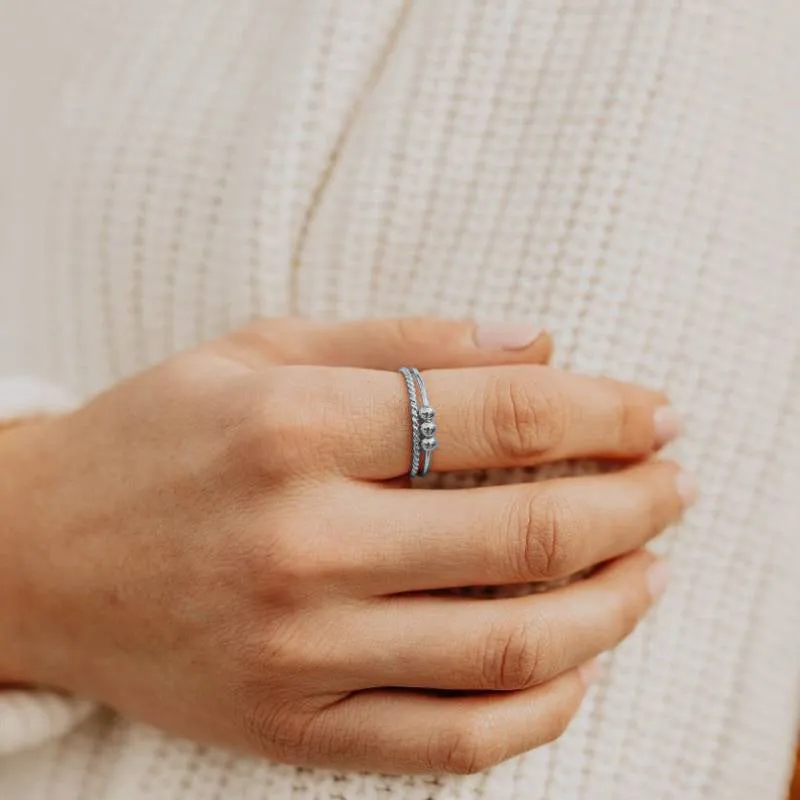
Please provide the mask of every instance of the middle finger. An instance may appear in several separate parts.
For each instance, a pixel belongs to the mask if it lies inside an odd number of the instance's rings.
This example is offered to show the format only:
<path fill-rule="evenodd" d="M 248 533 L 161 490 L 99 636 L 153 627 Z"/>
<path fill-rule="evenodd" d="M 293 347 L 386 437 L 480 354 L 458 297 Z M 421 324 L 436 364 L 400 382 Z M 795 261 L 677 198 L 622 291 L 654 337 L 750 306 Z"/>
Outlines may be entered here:
<path fill-rule="evenodd" d="M 581 477 L 570 477 L 534 483 L 441 491 L 413 491 L 383 486 L 370 491 L 373 500 L 360 503 L 363 516 L 357 528 L 362 555 L 360 589 L 377 595 L 476 585 L 498 585 L 559 579 L 642 546 L 668 526 L 677 521 L 696 495 L 695 481 L 674 463 L 652 461 L 613 473 Z M 375 517 L 379 512 L 382 524 L 376 524 Z"/>

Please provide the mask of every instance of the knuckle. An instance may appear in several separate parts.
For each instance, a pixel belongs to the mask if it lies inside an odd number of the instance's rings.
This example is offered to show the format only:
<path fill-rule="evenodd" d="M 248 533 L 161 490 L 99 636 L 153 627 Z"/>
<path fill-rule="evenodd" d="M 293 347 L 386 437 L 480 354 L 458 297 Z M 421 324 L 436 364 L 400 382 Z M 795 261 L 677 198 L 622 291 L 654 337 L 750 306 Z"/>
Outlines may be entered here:
<path fill-rule="evenodd" d="M 277 594 L 289 602 L 296 600 L 305 595 L 314 587 L 320 576 L 320 570 L 314 557 L 308 554 L 302 557 L 298 548 L 282 544 L 273 547 L 261 562 L 264 567 L 261 572 L 261 580 L 263 584 L 269 583 L 269 592 L 273 595 Z"/>
<path fill-rule="evenodd" d="M 613 424 L 619 447 L 622 452 L 636 453 L 647 450 L 653 444 L 653 436 L 652 413 L 642 402 L 638 403 L 618 391 L 616 398 L 613 415 Z"/>
<path fill-rule="evenodd" d="M 540 676 L 547 673 L 547 657 L 548 649 L 547 634 L 533 630 L 530 626 L 517 624 L 509 627 L 488 639 L 483 660 L 482 683 L 489 690 L 513 691 L 526 688 L 536 684 Z"/>
<path fill-rule="evenodd" d="M 255 477 L 271 479 L 298 471 L 307 471 L 328 462 L 330 454 L 330 432 L 338 429 L 337 405 L 325 392 L 325 387 L 298 371 L 291 378 L 277 378 L 259 392 L 252 400 L 235 442 L 235 463 Z"/>
<path fill-rule="evenodd" d="M 289 581 L 297 576 L 297 571 L 307 568 L 301 561 L 296 558 L 296 553 L 289 543 L 295 538 L 294 527 L 297 521 L 285 519 L 280 515 L 274 515 L 268 520 L 263 520 L 263 530 L 254 531 L 246 537 L 239 554 L 239 560 L 249 576 L 256 584 L 280 581 Z"/>
<path fill-rule="evenodd" d="M 263 700 L 249 704 L 241 715 L 243 731 L 246 743 L 256 752 L 264 756 L 290 764 L 312 763 L 317 758 L 326 756 L 329 749 L 329 739 L 320 728 L 320 720 L 317 714 L 299 711 L 286 701 L 269 701 Z"/>
<path fill-rule="evenodd" d="M 677 479 L 681 470 L 680 466 L 673 461 L 665 461 L 659 464 L 654 465 L 652 479 L 647 485 L 645 504 L 650 537 L 654 536 L 680 517 L 684 509 L 684 505 L 678 493 Z"/>
<path fill-rule="evenodd" d="M 293 324 L 293 320 L 289 319 L 283 320 L 256 318 L 228 334 L 224 339 L 252 357 L 259 356 L 258 360 L 247 360 L 255 366 L 262 365 L 265 357 L 268 360 L 277 360 L 281 353 L 281 341 L 285 343 L 287 339 L 287 327 Z"/>
<path fill-rule="evenodd" d="M 670 516 L 663 500 L 655 490 L 644 493 L 640 502 L 642 525 L 646 539 L 650 539 L 658 534 L 666 527 L 670 520 Z"/>
<path fill-rule="evenodd" d="M 469 716 L 458 725 L 437 735 L 431 746 L 432 753 L 428 760 L 433 771 L 464 775 L 479 773 L 502 760 L 501 747 L 493 742 L 490 729 L 485 721 L 476 714 Z"/>
<path fill-rule="evenodd" d="M 638 602 L 631 592 L 616 591 L 612 593 L 611 598 L 612 613 L 614 621 L 615 639 L 621 641 L 628 637 L 636 628 L 641 618 L 641 610 Z"/>
<path fill-rule="evenodd" d="M 284 469 L 283 457 L 291 452 L 288 446 L 288 432 L 286 428 L 286 416 L 278 413 L 282 403 L 271 389 L 254 399 L 251 406 L 245 414 L 233 443 L 233 463 L 238 467 L 254 477 L 271 477 Z"/>
<path fill-rule="evenodd" d="M 271 703 L 264 700 L 251 698 L 243 707 L 240 716 L 245 740 L 255 751 L 264 755 L 279 755 L 288 760 L 293 760 L 302 754 L 307 748 L 308 732 L 307 727 L 297 724 L 293 720 L 291 712 L 281 704 Z"/>
<path fill-rule="evenodd" d="M 286 620 L 290 615 L 283 613 L 284 619 L 273 619 L 264 623 L 251 620 L 247 629 L 242 630 L 235 647 L 236 658 L 242 675 L 246 677 L 247 683 L 251 688 L 260 687 L 264 679 L 265 668 L 279 669 L 288 674 L 295 674 L 296 669 L 302 662 L 303 654 L 301 650 L 303 643 L 291 629 L 292 625 Z"/>
<path fill-rule="evenodd" d="M 338 550 L 332 546 L 326 520 L 300 513 L 292 513 L 288 509 L 265 518 L 256 530 L 243 537 L 236 556 L 237 567 L 243 579 L 256 589 L 257 594 L 270 597 L 271 602 L 292 604 L 328 587 L 336 575 L 341 558 Z"/>
<path fill-rule="evenodd" d="M 531 384 L 511 375 L 496 378 L 490 387 L 486 405 L 486 416 L 484 424 L 487 429 L 487 437 L 501 458 L 517 461 L 531 458 L 547 452 L 558 446 L 563 439 L 566 423 L 564 406 L 554 392 Z"/>
<path fill-rule="evenodd" d="M 335 637 L 317 634 L 326 624 L 325 615 L 309 609 L 296 610 L 273 607 L 271 615 L 260 613 L 250 614 L 248 624 L 239 626 L 237 642 L 229 636 L 228 646 L 235 658 L 239 673 L 257 697 L 261 694 L 274 700 L 279 699 L 283 694 L 294 693 L 298 685 L 307 681 L 314 681 L 314 676 L 329 673 L 347 658 Z"/>
<path fill-rule="evenodd" d="M 543 743 L 550 743 L 560 738 L 565 734 L 571 723 L 574 717 L 574 711 L 569 707 L 565 705 L 553 711 L 547 720 Z"/>
<path fill-rule="evenodd" d="M 434 317 L 417 315 L 409 317 L 402 317 L 387 321 L 391 337 L 401 348 L 415 351 L 421 348 L 430 349 L 430 344 L 433 340 L 441 347 L 457 346 L 462 342 L 465 332 L 469 328 L 468 324 L 460 320 L 442 319 Z"/>
<path fill-rule="evenodd" d="M 241 723 L 246 742 L 258 753 L 265 754 L 271 751 L 274 738 L 274 721 L 271 714 L 265 713 L 261 703 L 251 703 L 244 708 L 241 717 Z"/>
<path fill-rule="evenodd" d="M 391 334 L 400 346 L 409 346 L 414 347 L 421 343 L 421 332 L 423 333 L 430 328 L 430 320 L 424 317 L 415 316 L 417 317 L 402 317 L 386 322 L 390 329 Z"/>
<path fill-rule="evenodd" d="M 512 514 L 515 535 L 510 536 L 515 550 L 512 567 L 521 581 L 560 578 L 571 571 L 574 559 L 575 540 L 580 536 L 581 523 L 573 505 L 558 491 L 538 488 L 516 501 Z"/>

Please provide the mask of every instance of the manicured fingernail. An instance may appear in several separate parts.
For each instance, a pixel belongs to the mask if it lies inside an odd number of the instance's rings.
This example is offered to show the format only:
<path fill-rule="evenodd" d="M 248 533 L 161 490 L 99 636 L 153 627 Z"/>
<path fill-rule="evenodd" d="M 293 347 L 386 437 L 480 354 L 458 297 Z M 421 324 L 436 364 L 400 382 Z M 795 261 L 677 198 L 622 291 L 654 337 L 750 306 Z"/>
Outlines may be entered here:
<path fill-rule="evenodd" d="M 686 472 L 680 472 L 676 478 L 676 488 L 685 508 L 692 506 L 696 501 L 699 495 L 699 482 L 695 476 Z"/>
<path fill-rule="evenodd" d="M 675 409 L 669 406 L 663 406 L 656 409 L 654 413 L 654 419 L 656 446 L 661 447 L 665 445 L 679 437 L 683 431 L 684 427 L 682 418 Z"/>
<path fill-rule="evenodd" d="M 589 686 L 596 681 L 599 675 L 600 669 L 597 659 L 593 659 L 580 666 L 578 670 L 580 677 L 585 686 Z"/>
<path fill-rule="evenodd" d="M 542 328 L 528 323 L 481 323 L 476 326 L 474 334 L 475 343 L 479 348 L 494 350 L 517 350 L 526 348 L 535 342 L 543 332 Z"/>
<path fill-rule="evenodd" d="M 646 581 L 648 590 L 652 598 L 656 599 L 662 595 L 666 589 L 669 581 L 669 567 L 664 561 L 658 561 L 650 567 L 646 573 Z"/>

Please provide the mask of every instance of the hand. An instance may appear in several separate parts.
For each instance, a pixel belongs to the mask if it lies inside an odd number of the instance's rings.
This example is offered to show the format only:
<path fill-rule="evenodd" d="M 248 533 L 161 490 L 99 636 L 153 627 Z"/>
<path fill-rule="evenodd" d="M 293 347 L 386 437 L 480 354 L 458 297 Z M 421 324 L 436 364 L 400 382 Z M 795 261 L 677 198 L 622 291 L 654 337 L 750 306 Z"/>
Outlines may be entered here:
<path fill-rule="evenodd" d="M 372 322 L 330 326 L 287 320 L 257 324 L 171 360 L 117 386 L 72 414 L 5 435 L 1 446 L 0 553 L 9 575 L 2 594 L 0 635 L 11 676 L 97 698 L 127 715 L 192 738 L 250 750 L 278 761 L 397 772 L 476 771 L 553 739 L 562 732 L 585 693 L 592 658 L 627 636 L 663 586 L 663 567 L 640 547 L 680 516 L 692 486 L 674 464 L 645 461 L 676 430 L 664 396 L 646 389 L 522 362 L 547 360 L 551 344 L 545 336 L 525 350 L 488 350 L 475 347 L 468 323 L 427 320 Z M 410 461 L 407 396 L 397 366 L 422 366 L 440 429 L 433 470 L 509 467 L 582 457 L 628 460 L 632 466 L 613 474 L 553 480 L 525 485 L 411 492 L 403 478 Z M 591 578 L 542 595 L 491 601 L 430 595 L 426 589 L 559 578 L 607 561 Z"/>

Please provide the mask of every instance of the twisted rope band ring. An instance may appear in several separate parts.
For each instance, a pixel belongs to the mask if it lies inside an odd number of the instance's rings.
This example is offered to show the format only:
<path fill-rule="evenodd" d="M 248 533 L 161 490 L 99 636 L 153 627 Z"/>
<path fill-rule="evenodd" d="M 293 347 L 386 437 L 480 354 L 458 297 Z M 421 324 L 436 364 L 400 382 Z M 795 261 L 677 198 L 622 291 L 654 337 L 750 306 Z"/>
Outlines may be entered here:
<path fill-rule="evenodd" d="M 404 379 L 408 396 L 410 415 L 412 452 L 409 476 L 413 478 L 418 476 L 420 460 L 420 424 L 416 391 L 416 387 L 413 372 L 408 367 L 402 367 L 399 371 Z"/>
<path fill-rule="evenodd" d="M 435 411 L 430 405 L 426 388 L 420 372 L 415 368 L 402 367 L 399 371 L 404 379 L 408 395 L 410 412 L 412 453 L 409 477 L 426 477 L 430 469 L 433 451 L 438 447 L 438 441 L 436 435 Z"/>

